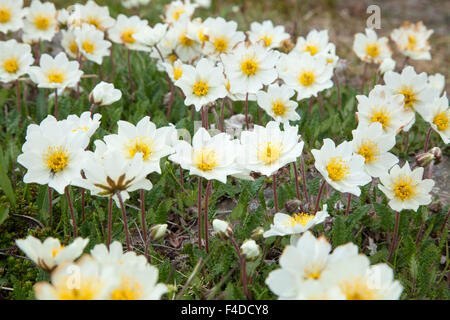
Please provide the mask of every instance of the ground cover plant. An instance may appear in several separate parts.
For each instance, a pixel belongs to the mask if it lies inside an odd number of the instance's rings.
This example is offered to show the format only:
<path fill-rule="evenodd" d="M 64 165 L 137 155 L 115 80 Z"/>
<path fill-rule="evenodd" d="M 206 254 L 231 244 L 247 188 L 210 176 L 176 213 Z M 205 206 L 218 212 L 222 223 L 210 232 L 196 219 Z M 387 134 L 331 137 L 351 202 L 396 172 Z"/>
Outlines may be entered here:
<path fill-rule="evenodd" d="M 449 276 L 447 155 L 450 130 L 445 80 L 448 61 L 439 57 L 448 43 L 420 20 L 395 24 L 391 29 L 366 28 L 365 16 L 347 45 L 329 40 L 334 27 L 315 29 L 306 25 L 316 8 L 295 1 L 259 2 L 252 9 L 247 2 L 219 1 L 88 1 L 84 2 L 0 0 L 0 127 L 0 299 L 257 299 L 448 299 Z M 337 6 L 332 1 L 320 5 L 333 13 Z M 257 14 L 267 11 L 264 21 Z"/>

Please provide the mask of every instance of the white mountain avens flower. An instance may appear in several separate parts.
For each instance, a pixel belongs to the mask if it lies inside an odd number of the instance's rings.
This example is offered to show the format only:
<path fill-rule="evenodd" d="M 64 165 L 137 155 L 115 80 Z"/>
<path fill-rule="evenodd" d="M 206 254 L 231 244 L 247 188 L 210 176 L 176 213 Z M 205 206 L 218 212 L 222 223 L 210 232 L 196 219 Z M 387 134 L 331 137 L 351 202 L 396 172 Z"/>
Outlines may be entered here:
<path fill-rule="evenodd" d="M 333 83 L 331 79 L 333 74 L 333 66 L 327 63 L 327 58 L 322 55 L 317 55 L 311 56 L 309 52 L 301 54 L 294 51 L 284 57 L 285 62 L 281 63 L 279 67 L 283 65 L 289 66 L 287 70 L 279 70 L 280 78 L 289 86 L 297 91 L 297 100 L 300 100 L 314 96 L 316 97 L 318 93 L 333 86 Z"/>
<path fill-rule="evenodd" d="M 423 117 L 425 121 L 429 122 L 434 131 L 436 131 L 440 136 L 445 144 L 448 144 L 450 141 L 450 128 L 449 124 L 450 120 L 450 114 L 448 98 L 445 94 L 444 96 L 435 99 L 429 106 L 423 114 Z"/>
<path fill-rule="evenodd" d="M 182 61 L 187 63 L 193 61 L 198 58 L 201 54 L 201 44 L 198 40 L 198 37 L 196 33 L 196 28 L 194 24 L 190 21 L 185 18 L 183 18 L 174 25 L 168 32 L 167 37 L 173 41 L 175 48 L 175 52 L 177 57 Z"/>
<path fill-rule="evenodd" d="M 169 156 L 169 160 L 178 164 L 184 169 L 189 171 L 190 175 L 196 175 L 209 180 L 215 179 L 223 183 L 227 182 L 227 176 L 240 172 L 235 163 L 235 159 L 237 154 L 236 150 L 236 146 L 229 135 L 225 133 L 220 133 L 212 137 L 202 126 L 195 134 L 192 141 L 192 146 L 185 141 L 181 140 L 174 145 L 175 153 Z"/>
<path fill-rule="evenodd" d="M 221 65 L 215 67 L 213 63 L 209 60 L 202 58 L 195 67 L 188 65 L 184 65 L 182 75 L 175 83 L 175 85 L 181 88 L 185 96 L 185 105 L 194 105 L 196 110 L 199 111 L 203 106 L 220 98 L 224 98 L 227 94 L 227 92 L 224 84 L 223 69 Z"/>
<path fill-rule="evenodd" d="M 438 95 L 441 95 L 445 87 L 445 78 L 442 74 L 438 73 L 436 73 L 436 74 L 428 76 L 428 84 L 435 89 L 436 89 Z"/>
<path fill-rule="evenodd" d="M 404 110 L 404 96 L 400 94 L 393 95 L 387 87 L 379 85 L 377 85 L 370 91 L 368 96 L 362 95 L 357 95 L 356 98 L 358 102 L 356 116 L 361 127 L 367 127 L 374 123 L 380 123 L 384 132 L 387 133 L 396 135 L 404 126 L 409 124 L 405 120 L 413 121 L 410 117 L 407 111 Z"/>
<path fill-rule="evenodd" d="M 83 24 L 88 24 L 94 26 L 101 31 L 105 31 L 114 26 L 115 21 L 110 15 L 108 6 L 100 6 L 92 0 L 88 0 L 85 5 L 79 4 L 74 5 L 74 11 L 69 19 L 69 24 L 72 28 L 75 27 L 79 27 Z"/>
<path fill-rule="evenodd" d="M 91 102 L 100 106 L 105 106 L 110 105 L 120 100 L 122 96 L 122 92 L 118 89 L 114 89 L 114 84 L 102 81 L 96 85 L 89 95 L 89 99 Z"/>
<path fill-rule="evenodd" d="M 278 171 L 282 167 L 291 162 L 294 162 L 301 155 L 304 145 L 303 141 L 299 142 L 300 136 L 298 133 L 298 126 L 290 126 L 287 122 L 284 126 L 284 130 L 280 130 L 280 123 L 271 120 L 265 127 L 255 125 L 253 131 L 242 131 L 241 136 L 242 151 L 238 156 L 238 162 L 248 170 L 258 172 L 266 176 L 270 176 Z"/>
<path fill-rule="evenodd" d="M 65 53 L 61 52 L 54 58 L 47 54 L 43 54 L 41 57 L 39 66 L 33 66 L 28 69 L 31 80 L 37 84 L 39 88 L 62 89 L 69 87 L 74 87 L 80 80 L 81 76 L 84 72 L 79 69 L 79 63 L 76 61 L 69 61 Z"/>
<path fill-rule="evenodd" d="M 27 43 L 36 42 L 43 40 L 51 41 L 55 35 L 57 31 L 58 22 L 57 19 L 57 12 L 55 6 L 52 2 L 45 2 L 43 3 L 38 0 L 32 0 L 30 7 L 26 11 L 23 30 L 24 31 L 23 40 Z"/>
<path fill-rule="evenodd" d="M 62 39 L 61 40 L 61 45 L 68 56 L 73 59 L 77 59 L 78 57 L 79 51 L 74 32 L 74 30 L 61 30 Z"/>
<path fill-rule="evenodd" d="M 173 82 L 178 81 L 176 80 L 180 79 L 183 74 L 183 71 L 184 65 L 181 60 L 176 60 L 173 64 L 169 63 L 164 63 L 165 70 L 169 76 L 172 81 Z"/>
<path fill-rule="evenodd" d="M 384 133 L 382 126 L 378 121 L 367 126 L 358 126 L 357 129 L 352 131 L 353 137 L 353 152 L 362 156 L 365 158 L 364 168 L 369 175 L 373 177 L 379 177 L 384 174 L 394 165 L 400 160 L 397 157 L 388 151 L 394 147 L 396 142 L 395 135 L 392 133 L 388 134 Z"/>
<path fill-rule="evenodd" d="M 32 236 L 29 236 L 25 239 L 16 240 L 17 246 L 40 268 L 48 272 L 53 271 L 58 266 L 65 262 L 72 262 L 79 258 L 89 241 L 89 239 L 78 238 L 74 239 L 72 243 L 66 246 L 62 245 L 58 239 L 50 237 L 46 238 L 43 243 L 38 239 Z"/>
<path fill-rule="evenodd" d="M 267 91 L 258 91 L 256 95 L 258 105 L 263 109 L 276 121 L 285 123 L 291 121 L 296 121 L 301 119 L 296 110 L 298 103 L 289 99 L 295 95 L 295 91 L 289 87 L 285 85 L 272 84 L 274 85 L 269 85 Z"/>
<path fill-rule="evenodd" d="M 259 246 L 254 239 L 248 239 L 243 242 L 243 243 L 240 248 L 240 250 L 242 254 L 247 261 L 255 261 L 260 256 L 261 252 L 261 250 Z"/>
<path fill-rule="evenodd" d="M 266 20 L 261 23 L 257 22 L 252 22 L 248 33 L 249 37 L 249 40 L 253 43 L 259 42 L 263 43 L 265 47 L 270 48 L 279 48 L 282 42 L 286 40 L 290 39 L 290 35 L 286 32 L 284 26 L 274 26 L 271 20 Z"/>
<path fill-rule="evenodd" d="M 160 159 L 172 153 L 173 153 L 173 148 L 165 142 L 169 140 L 166 136 L 170 131 L 158 129 L 154 123 L 150 121 L 150 117 L 146 116 L 135 125 L 132 124 L 126 121 L 120 120 L 118 123 L 118 134 L 105 135 L 104 140 L 109 150 L 119 150 L 125 158 L 130 161 L 138 154 L 142 154 L 143 164 L 143 170 L 148 173 L 155 172 L 161 174 Z"/>
<path fill-rule="evenodd" d="M 402 94 L 404 97 L 404 105 L 405 117 L 410 117 L 405 119 L 405 123 L 409 123 L 402 129 L 408 132 L 415 121 L 415 110 L 421 114 L 427 109 L 437 95 L 437 91 L 427 84 L 427 74 L 424 72 L 417 74 L 412 66 L 408 66 L 403 70 L 401 74 L 394 72 L 388 72 L 384 74 L 384 79 L 387 89 L 393 94 Z"/>
<path fill-rule="evenodd" d="M 97 113 L 92 115 L 89 111 L 85 111 L 79 116 L 73 114 L 68 116 L 66 120 L 62 120 L 62 122 L 66 127 L 68 132 L 72 132 L 78 134 L 86 134 L 90 139 L 96 131 L 100 125 L 101 114 Z"/>
<path fill-rule="evenodd" d="M 380 74 L 384 75 L 386 72 L 395 70 L 396 63 L 393 59 L 389 58 L 385 58 L 381 63 L 378 69 L 380 73 Z"/>
<path fill-rule="evenodd" d="M 227 21 L 221 17 L 214 18 L 208 17 L 203 23 L 203 27 L 205 28 L 204 35 L 208 38 L 205 42 L 203 50 L 205 54 L 211 57 L 218 59 L 221 54 L 226 54 L 231 52 L 236 45 L 238 43 L 245 40 L 245 35 L 242 31 L 237 31 L 238 24 L 234 21 Z"/>
<path fill-rule="evenodd" d="M 118 241 L 114 241 L 109 245 L 109 249 L 105 244 L 98 244 L 90 251 L 90 255 L 100 264 L 106 266 L 113 266 L 122 265 L 127 267 L 130 266 L 144 266 L 148 263 L 146 258 L 142 255 L 138 255 L 133 251 L 123 252 L 122 244 Z"/>
<path fill-rule="evenodd" d="M 104 267 L 89 255 L 85 255 L 76 263 L 67 263 L 60 266 L 53 271 L 51 275 L 51 282 L 42 281 L 34 285 L 35 297 L 39 300 L 104 300 L 109 298 L 112 289 L 119 281 L 114 267 Z"/>
<path fill-rule="evenodd" d="M 63 194 L 65 187 L 71 184 L 73 180 L 79 177 L 85 155 L 84 150 L 88 145 L 90 138 L 86 135 L 81 135 L 74 132 L 68 131 L 65 123 L 61 121 L 58 122 L 53 116 L 49 115 L 39 125 L 33 124 L 29 125 L 27 129 L 26 141 L 22 147 L 22 152 L 17 159 L 18 163 L 25 167 L 27 171 L 23 178 L 25 183 L 36 183 L 44 185 L 47 184 L 61 194 Z"/>
<path fill-rule="evenodd" d="M 396 44 L 399 51 L 403 54 L 412 59 L 417 60 L 431 60 L 430 45 L 428 41 L 429 37 L 433 34 L 433 30 L 428 30 L 425 26 L 422 21 L 413 24 L 408 21 L 405 21 L 402 26 L 398 28 L 393 30 L 391 34 L 391 38 Z"/>
<path fill-rule="evenodd" d="M 399 211 L 406 209 L 417 211 L 420 205 L 427 205 L 431 203 L 432 199 L 430 192 L 435 183 L 432 179 L 423 179 L 423 174 L 424 168 L 421 167 L 411 170 L 408 162 L 407 161 L 401 169 L 399 165 L 395 165 L 391 170 L 380 177 L 381 184 L 379 185 L 379 189 L 385 194 L 389 201 L 388 204 L 394 210 Z"/>
<path fill-rule="evenodd" d="M 384 37 L 379 38 L 374 30 L 370 28 L 366 28 L 365 34 L 361 33 L 357 33 L 354 38 L 353 46 L 353 50 L 358 57 L 364 62 L 380 64 L 386 59 L 391 58 L 392 52 L 388 44 L 388 38 Z"/>
<path fill-rule="evenodd" d="M 31 52 L 31 47 L 27 44 L 18 43 L 16 40 L 12 39 L 7 41 L 0 41 L 0 82 L 6 83 L 17 80 L 20 77 L 28 72 L 29 67 L 33 64 L 34 60 L 33 56 Z"/>
<path fill-rule="evenodd" d="M 233 233 L 233 231 L 230 224 L 227 222 L 223 220 L 218 219 L 214 219 L 212 223 L 214 232 L 217 234 L 222 234 L 228 237 L 229 236 Z"/>
<path fill-rule="evenodd" d="M 307 34 L 306 38 L 300 36 L 297 40 L 296 46 L 294 47 L 293 52 L 296 52 L 300 54 L 308 53 L 312 56 L 320 55 L 324 56 L 330 51 L 331 43 L 329 43 L 328 30 L 323 30 L 319 31 L 314 29 Z"/>
<path fill-rule="evenodd" d="M 194 12 L 197 5 L 190 2 L 190 0 L 180 1 L 182 0 L 176 0 L 178 1 L 173 1 L 169 4 L 165 6 L 164 10 L 165 12 L 165 22 L 173 24 L 182 19 L 190 19 Z"/>
<path fill-rule="evenodd" d="M 128 17 L 122 14 L 119 14 L 115 23 L 108 31 L 109 39 L 115 43 L 122 44 L 129 50 L 144 51 L 149 51 L 150 49 L 144 44 L 136 40 L 134 36 L 138 31 L 147 27 L 149 22 L 146 20 L 141 20 L 138 16 L 134 16 Z"/>
<path fill-rule="evenodd" d="M 77 28 L 74 30 L 74 34 L 76 41 L 77 47 L 80 53 L 87 59 L 96 63 L 100 65 L 102 64 L 103 57 L 108 56 L 110 49 L 112 43 L 104 39 L 104 32 L 101 31 L 95 28 L 95 26 L 87 24 L 83 24 L 81 28 Z"/>
<path fill-rule="evenodd" d="M 311 150 L 315 160 L 315 167 L 329 184 L 335 189 L 343 193 L 347 192 L 357 196 L 361 194 L 360 186 L 365 185 L 371 181 L 371 177 L 366 173 L 364 165 L 365 161 L 364 157 L 358 154 L 353 154 L 353 146 L 351 142 L 347 141 L 342 142 L 340 145 L 336 146 L 332 140 L 327 138 L 320 150 L 315 149 Z"/>
<path fill-rule="evenodd" d="M 271 84 L 277 77 L 277 73 L 274 67 L 280 54 L 276 51 L 267 49 L 260 43 L 248 45 L 248 44 L 242 42 L 233 50 L 232 54 L 224 55 L 222 59 L 226 75 L 230 82 L 232 92 L 247 93 L 252 93 L 254 94 L 265 85 Z"/>
<path fill-rule="evenodd" d="M 15 32 L 23 27 L 23 21 L 22 19 L 26 11 L 23 8 L 23 0 L 0 0 L 0 32 L 6 34 L 11 31 L 11 32 Z"/>
<path fill-rule="evenodd" d="M 276 213 L 274 217 L 273 224 L 270 225 L 270 229 L 263 234 L 264 238 L 274 236 L 297 235 L 301 234 L 312 228 L 316 225 L 322 223 L 329 215 L 327 211 L 327 205 L 324 205 L 322 210 L 318 211 L 316 214 L 312 214 L 301 212 L 290 215 L 283 213 Z"/>
<path fill-rule="evenodd" d="M 146 45 L 147 46 L 152 47 L 159 44 L 160 41 L 165 37 L 167 32 L 168 26 L 167 24 L 160 23 L 156 23 L 153 27 L 147 26 L 140 29 L 134 34 L 133 35 L 134 39 Z"/>

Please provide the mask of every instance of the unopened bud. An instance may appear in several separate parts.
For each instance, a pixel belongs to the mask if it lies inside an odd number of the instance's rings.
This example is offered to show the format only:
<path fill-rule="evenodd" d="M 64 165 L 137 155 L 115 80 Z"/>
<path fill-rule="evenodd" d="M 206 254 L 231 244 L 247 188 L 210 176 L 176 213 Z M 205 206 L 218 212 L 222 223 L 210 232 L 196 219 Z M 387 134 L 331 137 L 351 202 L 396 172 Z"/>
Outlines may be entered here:
<path fill-rule="evenodd" d="M 263 238 L 264 230 L 262 227 L 256 227 L 258 228 L 254 229 L 251 235 L 251 238 L 255 240 L 261 239 Z"/>
<path fill-rule="evenodd" d="M 253 240 L 249 239 L 244 241 L 240 248 L 241 250 L 242 255 L 244 256 L 246 260 L 250 261 L 254 261 L 259 257 L 260 253 L 260 248 L 258 244 Z"/>
<path fill-rule="evenodd" d="M 285 202 L 285 207 L 288 213 L 294 213 L 299 212 L 299 208 L 301 203 L 301 201 L 297 199 L 293 199 L 295 200 L 289 200 Z"/>
<path fill-rule="evenodd" d="M 157 224 L 159 225 L 155 225 L 150 229 L 149 234 L 151 240 L 154 241 L 158 240 L 164 237 L 165 234 L 168 226 L 167 224 Z"/>
<path fill-rule="evenodd" d="M 422 153 L 415 156 L 415 160 L 416 160 L 418 166 L 423 167 L 425 167 L 431 163 L 435 158 L 434 154 L 433 154 L 429 152 L 425 152 L 427 153 Z"/>
<path fill-rule="evenodd" d="M 440 148 L 438 147 L 434 147 L 428 151 L 433 154 L 435 158 L 435 164 L 439 164 L 442 160 L 442 152 Z"/>
<path fill-rule="evenodd" d="M 214 219 L 212 225 L 213 223 L 213 228 L 216 233 L 223 236 L 228 237 L 233 234 L 233 231 L 230 224 L 228 222 L 218 219 Z"/>

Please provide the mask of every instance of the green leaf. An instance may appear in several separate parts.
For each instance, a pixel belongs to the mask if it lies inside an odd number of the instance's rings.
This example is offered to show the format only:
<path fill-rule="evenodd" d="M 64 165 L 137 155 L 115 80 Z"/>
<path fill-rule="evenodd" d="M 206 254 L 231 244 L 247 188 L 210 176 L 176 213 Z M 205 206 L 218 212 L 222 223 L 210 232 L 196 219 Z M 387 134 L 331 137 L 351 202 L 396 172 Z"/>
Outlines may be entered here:
<path fill-rule="evenodd" d="M 16 205 L 16 200 L 15 196 L 10 179 L 8 177 L 7 172 L 7 168 L 4 154 L 2 148 L 0 148 L 0 185 L 10 202 L 13 207 Z"/>
<path fill-rule="evenodd" d="M 5 205 L 4 205 L 0 207 L 0 225 L 7 219 L 9 211 L 9 207 Z"/>

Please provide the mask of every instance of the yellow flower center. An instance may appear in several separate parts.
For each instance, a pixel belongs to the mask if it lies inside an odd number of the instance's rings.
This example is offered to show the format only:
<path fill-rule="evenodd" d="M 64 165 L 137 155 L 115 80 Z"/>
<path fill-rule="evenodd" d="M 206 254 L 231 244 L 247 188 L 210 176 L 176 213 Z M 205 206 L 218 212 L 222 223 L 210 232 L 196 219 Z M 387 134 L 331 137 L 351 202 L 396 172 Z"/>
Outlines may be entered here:
<path fill-rule="evenodd" d="M 373 58 L 379 57 L 380 51 L 379 47 L 377 43 L 373 43 L 371 44 L 367 44 L 366 47 L 366 51 L 369 56 Z"/>
<path fill-rule="evenodd" d="M 55 258 L 55 257 L 58 253 L 64 249 L 64 246 L 60 246 L 59 248 L 52 248 L 52 257 Z"/>
<path fill-rule="evenodd" d="M 273 113 L 277 116 L 282 116 L 286 113 L 287 109 L 284 103 L 279 101 L 280 100 L 275 100 L 272 105 L 272 109 Z"/>
<path fill-rule="evenodd" d="M 314 56 L 318 51 L 318 47 L 316 45 L 308 44 L 304 49 L 305 52 L 309 52 L 311 56 Z"/>
<path fill-rule="evenodd" d="M 269 47 L 270 46 L 272 42 L 272 38 L 271 36 L 266 34 L 266 35 L 263 36 L 259 39 L 262 40 L 263 40 L 266 47 Z"/>
<path fill-rule="evenodd" d="M 96 17 L 90 17 L 85 21 L 89 24 L 94 26 L 98 29 L 100 29 L 101 24 L 100 23 L 99 19 Z"/>
<path fill-rule="evenodd" d="M 310 86 L 314 83 L 315 77 L 314 73 L 310 72 L 302 72 L 299 77 L 299 82 L 304 86 Z"/>
<path fill-rule="evenodd" d="M 204 34 L 202 30 L 199 30 L 197 33 L 197 34 L 199 41 L 201 41 L 203 43 L 207 41 L 208 41 L 209 37 L 209 36 Z"/>
<path fill-rule="evenodd" d="M 408 44 L 406 46 L 407 49 L 413 51 L 414 51 L 416 44 L 416 40 L 415 36 L 411 35 L 408 35 Z"/>
<path fill-rule="evenodd" d="M 0 8 L 0 23 L 6 23 L 10 21 L 11 17 L 11 13 L 9 8 L 2 7 L 4 8 Z"/>
<path fill-rule="evenodd" d="M 347 280 L 342 282 L 338 285 L 348 300 L 373 300 L 377 299 L 377 292 L 369 287 L 366 279 L 362 278 L 357 278 L 351 281 Z"/>
<path fill-rule="evenodd" d="M 248 76 L 252 76 L 256 74 L 259 68 L 259 66 L 257 62 L 252 58 L 248 58 L 241 62 L 241 68 L 243 73 Z"/>
<path fill-rule="evenodd" d="M 62 281 L 61 285 L 56 288 L 58 292 L 58 296 L 60 300 L 92 300 L 97 297 L 99 292 L 103 285 L 100 280 L 96 279 L 81 279 L 79 288 L 71 288 L 66 284 L 71 281 L 68 278 L 66 281 Z"/>
<path fill-rule="evenodd" d="M 129 141 L 125 146 L 124 149 L 126 156 L 131 159 L 137 154 L 135 153 L 142 153 L 143 155 L 143 161 L 148 160 L 151 156 L 153 152 L 153 148 L 152 147 L 153 143 L 149 137 L 141 136 L 137 136 Z"/>
<path fill-rule="evenodd" d="M 349 175 L 349 168 L 346 161 L 343 160 L 342 157 L 339 156 L 335 157 L 331 157 L 326 167 L 329 176 L 331 180 L 335 181 L 339 181 L 344 179 L 345 177 Z"/>
<path fill-rule="evenodd" d="M 194 44 L 194 40 L 191 39 L 186 36 L 186 33 L 183 33 L 179 38 L 179 42 L 184 46 L 190 47 L 191 46 Z"/>
<path fill-rule="evenodd" d="M 45 30 L 49 27 L 51 18 L 50 17 L 49 15 L 39 14 L 35 17 L 34 22 L 34 23 L 37 29 L 41 30 Z"/>
<path fill-rule="evenodd" d="M 393 185 L 395 196 L 403 201 L 404 201 L 413 197 L 416 193 L 417 192 L 416 187 L 413 183 L 413 179 L 412 178 L 405 175 L 400 175 L 394 183 L 394 187 Z"/>
<path fill-rule="evenodd" d="M 170 62 L 172 64 L 179 59 L 178 58 L 175 54 L 170 54 L 168 57 L 168 59 Z"/>
<path fill-rule="evenodd" d="M 220 38 L 216 38 L 214 42 L 214 46 L 216 51 L 221 52 L 221 53 L 226 51 L 228 47 L 228 43 L 227 39 L 226 39 L 222 37 L 218 37 Z"/>
<path fill-rule="evenodd" d="M 438 128 L 439 131 L 443 131 L 447 129 L 448 127 L 449 118 L 449 114 L 446 112 L 442 112 L 434 117 L 433 122 Z"/>
<path fill-rule="evenodd" d="M 390 114 L 385 108 L 381 108 L 376 111 L 373 112 L 371 118 L 370 117 L 370 122 L 380 122 L 384 130 L 390 123 Z"/>
<path fill-rule="evenodd" d="M 196 167 L 200 170 L 205 171 L 209 171 L 213 169 L 213 168 L 217 166 L 216 158 L 216 154 L 213 150 L 205 148 L 202 148 L 202 149 L 193 153 L 194 162 Z"/>
<path fill-rule="evenodd" d="M 89 128 L 87 126 L 83 126 L 72 130 L 72 132 L 85 131 L 85 132 L 89 131 Z"/>
<path fill-rule="evenodd" d="M 43 156 L 44 166 L 51 170 L 52 173 L 56 173 L 62 171 L 67 165 L 70 159 L 70 155 L 68 151 L 63 147 L 61 146 L 56 146 L 58 147 L 52 146 L 54 147 L 48 147 L 47 153 Z"/>
<path fill-rule="evenodd" d="M 183 70 L 181 67 L 175 67 L 173 68 L 174 80 L 177 80 L 182 76 Z"/>
<path fill-rule="evenodd" d="M 286 222 L 285 223 L 286 226 L 290 226 L 293 227 L 297 224 L 299 224 L 303 226 L 306 226 L 307 223 L 315 217 L 315 215 L 301 212 L 302 213 L 295 214 L 292 216 L 288 218 L 290 219 Z"/>
<path fill-rule="evenodd" d="M 92 54 L 95 50 L 95 46 L 93 42 L 88 41 L 84 41 L 82 45 L 83 50 L 87 53 Z"/>
<path fill-rule="evenodd" d="M 18 62 L 16 58 L 12 58 L 10 59 L 5 61 L 3 67 L 4 65 L 4 68 L 7 72 L 12 74 L 17 72 L 19 68 L 19 66 Z"/>
<path fill-rule="evenodd" d="M 50 70 L 47 75 L 49 83 L 58 83 L 62 84 L 65 79 L 65 74 L 57 70 Z"/>
<path fill-rule="evenodd" d="M 416 94 L 410 89 L 408 88 L 403 88 L 403 89 L 396 93 L 401 94 L 404 96 L 404 107 L 413 109 L 414 108 L 414 104 L 417 100 Z"/>
<path fill-rule="evenodd" d="M 134 28 L 130 27 L 126 28 L 121 32 L 121 40 L 125 43 L 132 44 L 136 42 L 136 41 L 133 37 L 136 31 Z"/>
<path fill-rule="evenodd" d="M 197 80 L 193 87 L 193 93 L 198 96 L 203 96 L 207 95 L 209 91 L 209 87 L 207 82 L 202 80 Z"/>
<path fill-rule="evenodd" d="M 231 85 L 229 80 L 227 78 L 226 88 L 229 93 L 230 89 Z"/>
<path fill-rule="evenodd" d="M 172 16 L 174 20 L 178 20 L 181 14 L 185 13 L 185 12 L 184 8 L 178 8 L 173 14 Z"/>
<path fill-rule="evenodd" d="M 270 165 L 278 160 L 280 157 L 282 149 L 282 144 L 280 143 L 273 143 L 269 141 L 259 145 L 257 154 L 257 158 L 267 165 Z"/>
<path fill-rule="evenodd" d="M 377 159 L 378 158 L 379 150 L 378 145 L 373 143 L 373 141 L 369 140 L 365 140 L 361 145 L 360 149 L 357 153 L 364 157 L 365 159 L 365 163 L 370 163 Z"/>
<path fill-rule="evenodd" d="M 322 266 L 323 265 L 315 263 L 317 264 L 313 264 L 305 269 L 305 278 L 310 279 L 318 280 L 320 277 L 322 270 Z"/>
<path fill-rule="evenodd" d="M 142 295 L 143 290 L 140 284 L 137 282 L 131 279 L 127 278 L 125 278 L 117 289 L 113 290 L 111 294 L 111 299 L 114 300 L 138 300 Z"/>
<path fill-rule="evenodd" d="M 74 41 L 72 41 L 69 46 L 69 50 L 74 54 L 76 55 L 78 52 L 78 47 L 76 42 Z"/>

